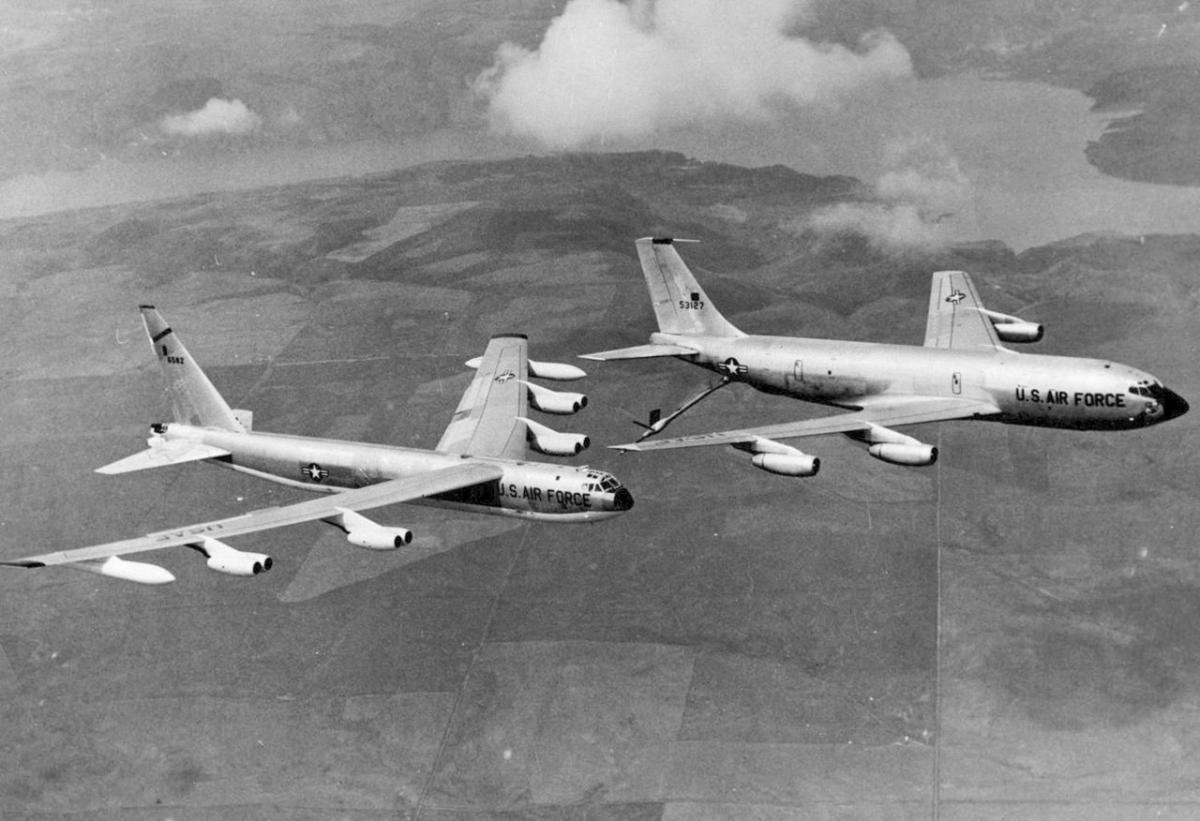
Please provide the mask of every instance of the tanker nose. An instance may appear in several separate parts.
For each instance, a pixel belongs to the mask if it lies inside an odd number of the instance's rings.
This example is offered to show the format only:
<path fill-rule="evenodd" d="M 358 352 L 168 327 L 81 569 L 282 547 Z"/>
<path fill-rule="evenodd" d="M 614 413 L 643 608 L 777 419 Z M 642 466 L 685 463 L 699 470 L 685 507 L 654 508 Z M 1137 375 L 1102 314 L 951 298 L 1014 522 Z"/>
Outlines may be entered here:
<path fill-rule="evenodd" d="M 617 511 L 625 512 L 633 507 L 634 500 L 629 490 L 625 487 L 621 487 L 615 491 L 613 499 L 613 508 Z"/>

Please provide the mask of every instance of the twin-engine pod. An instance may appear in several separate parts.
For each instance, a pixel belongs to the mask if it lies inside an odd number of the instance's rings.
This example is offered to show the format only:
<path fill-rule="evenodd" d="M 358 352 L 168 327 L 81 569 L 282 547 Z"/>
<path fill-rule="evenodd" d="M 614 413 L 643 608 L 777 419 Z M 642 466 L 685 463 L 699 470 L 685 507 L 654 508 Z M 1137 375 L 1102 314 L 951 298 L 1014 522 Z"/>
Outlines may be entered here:
<path fill-rule="evenodd" d="M 882 426 L 871 424 L 867 430 L 851 432 L 846 434 L 851 438 L 868 443 L 868 454 L 882 461 L 894 464 L 908 466 L 927 466 L 936 463 L 938 452 L 936 447 L 922 442 L 912 437 Z"/>
<path fill-rule="evenodd" d="M 574 392 L 562 392 L 554 391 L 527 381 L 522 381 L 528 390 L 530 403 L 537 410 L 548 413 L 562 415 L 572 414 L 587 406 L 588 399 L 585 394 Z"/>
<path fill-rule="evenodd" d="M 272 558 L 265 554 L 240 551 L 214 538 L 206 537 L 199 544 L 189 545 L 207 556 L 207 566 L 215 571 L 238 576 L 253 576 L 269 570 L 273 563 Z"/>
<path fill-rule="evenodd" d="M 795 448 L 766 438 L 756 437 L 753 441 L 735 444 L 734 447 L 752 453 L 752 465 L 773 474 L 797 477 L 810 477 L 816 475 L 820 468 L 820 459 Z"/>
<path fill-rule="evenodd" d="M 574 456 L 590 446 L 590 438 L 583 434 L 560 433 L 525 417 L 515 417 L 527 426 L 527 437 L 531 447 L 540 453 L 557 456 Z"/>
<path fill-rule="evenodd" d="M 980 308 L 979 310 L 991 321 L 998 337 L 1002 342 L 1019 343 L 1032 343 L 1041 340 L 1044 334 L 1044 326 L 1038 323 L 1030 322 L 1015 316 L 1005 314 Z"/>
<path fill-rule="evenodd" d="M 346 531 L 347 539 L 351 544 L 361 547 L 378 550 L 392 550 L 410 544 L 414 534 L 408 529 L 383 526 L 352 510 L 339 507 L 335 523 Z"/>

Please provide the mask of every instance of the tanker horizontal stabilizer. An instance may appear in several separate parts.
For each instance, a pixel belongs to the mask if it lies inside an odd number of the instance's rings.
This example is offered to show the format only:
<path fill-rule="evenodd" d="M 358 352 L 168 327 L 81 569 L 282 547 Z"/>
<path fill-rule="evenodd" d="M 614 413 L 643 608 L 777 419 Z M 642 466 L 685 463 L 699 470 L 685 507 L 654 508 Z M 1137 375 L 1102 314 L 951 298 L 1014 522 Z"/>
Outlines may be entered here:
<path fill-rule="evenodd" d="M 668 344 L 649 344 L 580 355 L 579 358 L 597 361 L 652 358 L 695 355 L 696 350 L 685 346 Z"/>

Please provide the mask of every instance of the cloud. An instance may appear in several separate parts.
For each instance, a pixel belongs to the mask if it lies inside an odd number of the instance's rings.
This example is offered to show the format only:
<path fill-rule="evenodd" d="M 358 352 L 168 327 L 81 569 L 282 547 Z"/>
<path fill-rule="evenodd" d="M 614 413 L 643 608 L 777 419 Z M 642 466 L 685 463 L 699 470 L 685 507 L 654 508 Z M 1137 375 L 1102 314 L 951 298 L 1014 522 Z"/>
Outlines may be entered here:
<path fill-rule="evenodd" d="M 874 186 L 876 200 L 868 202 L 842 203 L 812 212 L 799 226 L 822 235 L 861 234 L 877 247 L 890 248 L 940 246 L 959 232 L 951 227 L 955 219 L 971 213 L 974 199 L 971 183 L 945 145 L 935 140 L 926 139 L 901 142 L 888 146 L 885 152 L 885 168 L 889 169 L 879 177 Z"/>
<path fill-rule="evenodd" d="M 240 100 L 223 100 L 215 97 L 208 100 L 203 108 L 185 114 L 165 116 L 160 124 L 163 131 L 170 135 L 189 137 L 199 137 L 222 134 L 238 135 L 252 132 L 258 129 L 262 123 L 261 117 L 253 112 Z"/>
<path fill-rule="evenodd" d="M 860 85 L 911 75 L 911 61 L 905 48 L 890 34 L 878 31 L 865 37 L 856 51 L 837 44 L 815 43 L 788 33 L 803 21 L 812 0 L 631 0 L 570 0 L 560 16 L 552 22 L 535 52 L 507 42 L 498 50 L 495 64 L 477 79 L 475 88 L 489 100 L 489 115 L 496 130 L 535 138 L 554 147 L 568 148 L 611 138 L 632 138 L 687 124 L 768 119 L 777 108 L 830 101 Z"/>

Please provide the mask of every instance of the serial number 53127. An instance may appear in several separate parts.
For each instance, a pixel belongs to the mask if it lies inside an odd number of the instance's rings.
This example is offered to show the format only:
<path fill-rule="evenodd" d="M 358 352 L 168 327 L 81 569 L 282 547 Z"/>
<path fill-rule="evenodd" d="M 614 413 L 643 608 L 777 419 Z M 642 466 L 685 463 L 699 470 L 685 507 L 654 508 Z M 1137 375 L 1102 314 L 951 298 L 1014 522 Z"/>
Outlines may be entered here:
<path fill-rule="evenodd" d="M 690 301 L 686 300 L 679 300 L 678 305 L 679 309 L 686 310 L 699 310 L 704 308 L 704 301 L 694 300 Z"/>

